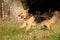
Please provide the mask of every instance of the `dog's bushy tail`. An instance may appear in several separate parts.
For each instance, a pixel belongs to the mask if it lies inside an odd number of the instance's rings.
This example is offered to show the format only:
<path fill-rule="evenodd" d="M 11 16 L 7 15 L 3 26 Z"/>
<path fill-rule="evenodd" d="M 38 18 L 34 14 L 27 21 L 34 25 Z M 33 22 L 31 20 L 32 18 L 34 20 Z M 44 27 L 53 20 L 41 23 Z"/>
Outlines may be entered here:
<path fill-rule="evenodd" d="M 56 22 L 59 18 L 60 16 L 60 12 L 59 11 L 55 11 L 54 14 L 50 20 L 51 24 L 52 23 Z"/>

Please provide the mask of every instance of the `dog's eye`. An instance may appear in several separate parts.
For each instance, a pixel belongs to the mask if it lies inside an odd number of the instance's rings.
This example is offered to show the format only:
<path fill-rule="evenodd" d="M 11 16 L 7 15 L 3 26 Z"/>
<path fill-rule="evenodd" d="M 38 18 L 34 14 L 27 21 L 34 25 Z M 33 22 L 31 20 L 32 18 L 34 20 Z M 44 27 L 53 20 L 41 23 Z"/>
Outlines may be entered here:
<path fill-rule="evenodd" d="M 21 14 L 23 14 L 22 12 Z"/>
<path fill-rule="evenodd" d="M 18 16 L 20 16 L 19 14 Z"/>

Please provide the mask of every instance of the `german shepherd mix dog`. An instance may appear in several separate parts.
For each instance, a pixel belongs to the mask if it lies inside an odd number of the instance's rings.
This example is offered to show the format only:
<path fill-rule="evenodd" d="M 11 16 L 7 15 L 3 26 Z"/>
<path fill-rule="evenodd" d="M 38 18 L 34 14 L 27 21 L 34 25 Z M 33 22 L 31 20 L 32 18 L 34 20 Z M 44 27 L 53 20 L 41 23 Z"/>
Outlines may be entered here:
<path fill-rule="evenodd" d="M 37 24 L 41 24 L 41 23 L 46 27 L 48 28 L 46 29 L 52 30 L 52 26 L 51 23 L 53 23 L 58 17 L 60 12 L 58 11 L 54 12 L 54 15 L 50 18 L 47 16 L 35 16 L 31 15 L 28 11 L 28 8 L 27 10 L 23 10 L 18 16 L 22 18 L 20 19 L 24 19 L 24 22 L 22 26 L 20 27 L 24 28 L 22 27 L 26 27 L 26 31 L 28 31 L 32 26 L 36 26 Z"/>

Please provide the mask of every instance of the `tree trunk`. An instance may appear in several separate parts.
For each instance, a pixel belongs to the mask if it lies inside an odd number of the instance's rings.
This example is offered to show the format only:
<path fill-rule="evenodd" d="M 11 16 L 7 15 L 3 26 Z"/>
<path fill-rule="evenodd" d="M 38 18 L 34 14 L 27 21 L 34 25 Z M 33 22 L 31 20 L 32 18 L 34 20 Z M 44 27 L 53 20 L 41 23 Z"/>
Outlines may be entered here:
<path fill-rule="evenodd" d="M 2 20 L 4 20 L 4 3 L 3 2 L 1 3 L 2 7 Z"/>

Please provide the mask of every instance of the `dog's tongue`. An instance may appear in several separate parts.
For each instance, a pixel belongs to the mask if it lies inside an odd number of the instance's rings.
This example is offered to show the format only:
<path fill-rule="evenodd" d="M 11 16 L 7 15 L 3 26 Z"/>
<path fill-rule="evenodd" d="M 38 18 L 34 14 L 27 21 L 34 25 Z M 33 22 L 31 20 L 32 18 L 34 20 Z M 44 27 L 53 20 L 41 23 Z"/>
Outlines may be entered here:
<path fill-rule="evenodd" d="M 24 18 L 24 16 L 21 16 L 21 18 Z"/>

